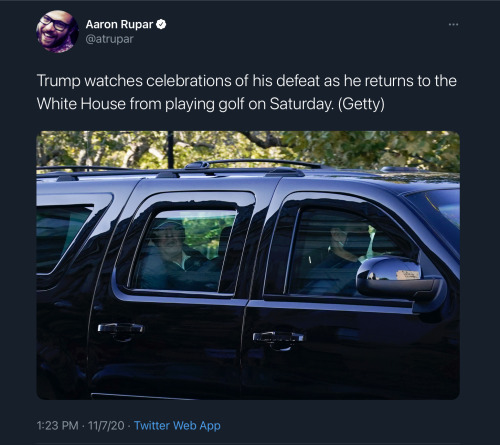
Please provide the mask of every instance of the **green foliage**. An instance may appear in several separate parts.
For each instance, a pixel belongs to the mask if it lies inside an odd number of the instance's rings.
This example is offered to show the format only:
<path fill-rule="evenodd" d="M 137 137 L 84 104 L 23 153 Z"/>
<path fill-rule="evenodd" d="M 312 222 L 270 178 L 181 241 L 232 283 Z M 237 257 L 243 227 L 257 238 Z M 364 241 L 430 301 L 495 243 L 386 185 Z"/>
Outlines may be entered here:
<path fill-rule="evenodd" d="M 319 132 L 307 131 L 302 132 L 292 131 L 283 133 L 282 140 L 287 144 L 293 146 L 296 155 L 307 161 L 320 162 L 337 167 L 378 169 L 384 166 L 414 166 L 424 169 L 435 171 L 460 172 L 459 137 L 457 133 L 442 131 L 357 131 Z"/>
<path fill-rule="evenodd" d="M 186 230 L 186 243 L 190 246 L 202 252 L 207 258 L 211 259 L 217 257 L 221 230 L 225 227 L 232 227 L 235 219 L 235 215 L 223 216 L 211 218 L 195 218 L 191 217 L 183 219 L 183 224 Z"/>
<path fill-rule="evenodd" d="M 321 163 L 341 168 L 359 168 L 378 169 L 384 166 L 412 166 L 435 171 L 458 172 L 460 168 L 459 137 L 457 133 L 444 131 L 261 131 L 247 132 L 229 131 L 175 131 L 174 136 L 174 168 L 181 168 L 192 161 L 203 160 L 246 158 L 266 158 L 298 160 Z M 37 165 L 99 165 L 142 168 L 167 168 L 167 131 L 47 131 L 39 134 L 37 141 Z"/>

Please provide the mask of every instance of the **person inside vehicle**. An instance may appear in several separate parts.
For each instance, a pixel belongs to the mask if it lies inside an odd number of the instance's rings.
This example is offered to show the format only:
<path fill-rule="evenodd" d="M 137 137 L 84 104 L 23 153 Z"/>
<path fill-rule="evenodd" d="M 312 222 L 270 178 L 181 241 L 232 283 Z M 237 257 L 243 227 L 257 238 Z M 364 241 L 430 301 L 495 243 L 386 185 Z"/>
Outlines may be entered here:
<path fill-rule="evenodd" d="M 366 258 L 367 251 L 370 243 L 370 235 L 368 229 L 368 224 L 362 223 L 347 223 L 343 224 L 337 224 L 330 229 L 330 245 L 327 253 L 319 264 L 312 268 L 308 275 L 308 284 L 299 292 L 303 294 L 314 295 L 353 295 L 356 291 L 355 285 L 357 272 L 361 264 Z"/>
<path fill-rule="evenodd" d="M 167 220 L 158 225 L 151 230 L 151 240 L 153 245 L 147 247 L 146 255 L 142 259 L 139 287 L 145 289 L 190 290 L 195 286 L 196 276 L 191 273 L 200 269 L 208 260 L 202 253 L 188 246 L 185 242 L 185 229 L 179 221 Z"/>
<path fill-rule="evenodd" d="M 48 51 L 55 53 L 59 53 L 64 52 L 72 48 L 78 36 L 78 27 L 76 22 L 72 15 L 64 11 L 55 10 L 45 14 L 40 20 L 36 28 L 36 32 L 39 43 Z"/>

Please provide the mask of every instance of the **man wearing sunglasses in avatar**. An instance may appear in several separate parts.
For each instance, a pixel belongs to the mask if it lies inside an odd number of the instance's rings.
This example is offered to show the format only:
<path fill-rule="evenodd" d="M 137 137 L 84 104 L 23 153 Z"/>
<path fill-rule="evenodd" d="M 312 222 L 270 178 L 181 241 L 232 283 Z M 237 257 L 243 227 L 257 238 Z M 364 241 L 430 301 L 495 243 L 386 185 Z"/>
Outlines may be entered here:
<path fill-rule="evenodd" d="M 77 24 L 73 17 L 67 12 L 58 10 L 54 10 L 45 14 L 40 20 L 36 30 L 39 43 L 48 51 L 56 53 L 64 52 L 72 48 L 78 36 L 78 29 Z"/>

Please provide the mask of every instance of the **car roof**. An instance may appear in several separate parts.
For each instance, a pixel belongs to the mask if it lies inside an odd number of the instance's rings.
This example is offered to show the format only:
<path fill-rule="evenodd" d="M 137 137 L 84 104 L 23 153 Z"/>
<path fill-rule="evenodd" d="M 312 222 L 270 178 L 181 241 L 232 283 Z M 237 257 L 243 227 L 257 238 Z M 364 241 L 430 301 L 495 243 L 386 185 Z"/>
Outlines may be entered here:
<path fill-rule="evenodd" d="M 374 186 L 390 190 L 395 194 L 407 193 L 438 189 L 456 188 L 460 188 L 460 175 L 456 173 L 439 173 L 423 171 L 419 173 L 376 173 L 369 176 L 359 175 L 354 172 L 350 175 L 345 172 L 341 175 L 331 174 L 333 175 L 322 175 L 314 174 L 310 177 L 325 178 L 329 178 L 340 181 L 354 181 L 363 183 L 367 185 Z"/>
<path fill-rule="evenodd" d="M 459 187 L 459 173 L 450 173 L 432 172 L 409 167 L 386 167 L 378 171 L 358 169 L 339 169 L 319 164 L 308 163 L 299 161 L 240 159 L 236 160 L 202 161 L 189 164 L 183 169 L 152 169 L 148 170 L 93 166 L 75 166 L 37 167 L 38 170 L 45 170 L 47 173 L 37 174 L 37 181 L 44 182 L 86 181 L 107 180 L 135 180 L 149 178 L 190 178 L 219 177 L 244 178 L 261 176 L 266 177 L 306 178 L 336 181 L 363 183 L 368 186 L 387 189 L 396 194 L 423 191 L 427 190 Z M 218 163 L 251 162 L 262 162 L 285 163 L 302 166 L 307 168 L 284 167 L 222 168 L 212 166 Z"/>

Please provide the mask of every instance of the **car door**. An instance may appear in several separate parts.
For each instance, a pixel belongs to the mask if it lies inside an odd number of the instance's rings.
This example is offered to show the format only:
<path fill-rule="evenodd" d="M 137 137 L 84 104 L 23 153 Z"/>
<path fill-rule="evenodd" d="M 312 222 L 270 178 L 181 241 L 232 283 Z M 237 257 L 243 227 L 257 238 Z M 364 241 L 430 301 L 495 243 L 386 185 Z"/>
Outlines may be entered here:
<path fill-rule="evenodd" d="M 255 212 L 267 205 L 277 180 L 272 178 L 266 185 L 272 187 L 256 199 L 250 179 L 242 189 L 241 182 L 235 183 L 223 178 L 209 182 L 203 179 L 146 179 L 135 190 L 114 236 L 96 291 L 89 328 L 89 381 L 93 397 L 236 398 L 240 396 L 240 343 L 244 309 L 249 297 L 238 289 L 246 283 L 237 277 L 248 275 L 255 250 L 253 239 L 264 221 Z M 165 255 L 158 253 L 157 236 L 160 228 L 181 226 L 183 239 L 183 271 L 178 264 L 160 265 Z M 197 269 L 188 267 L 192 259 Z"/>
<path fill-rule="evenodd" d="M 87 332 L 93 293 L 113 228 L 124 205 L 134 186 L 135 182 L 123 183 L 109 180 L 106 185 L 80 181 L 37 183 L 37 213 L 36 217 L 37 255 L 37 324 L 37 392 L 41 399 L 75 399 L 88 397 L 86 383 L 87 355 Z"/>
<path fill-rule="evenodd" d="M 455 398 L 458 393 L 458 320 L 457 285 L 454 277 L 435 259 L 440 249 L 438 242 L 422 251 L 419 235 L 407 231 L 381 206 L 362 198 L 342 193 L 320 193 L 317 182 L 300 192 L 291 192 L 291 187 L 278 188 L 271 207 L 277 209 L 275 216 L 271 215 L 265 228 L 272 233 L 272 241 L 260 248 L 261 256 L 257 263 L 264 266 L 257 272 L 265 276 L 261 286 L 257 286 L 246 309 L 242 348 L 242 368 L 243 396 L 251 398 L 283 398 L 416 399 Z M 368 297 L 359 293 L 355 286 L 356 270 L 366 258 L 378 255 L 405 257 L 421 264 L 425 275 L 438 277 L 446 284 L 435 301 L 419 304 L 406 298 Z M 353 262 L 339 274 L 323 273 L 319 266 L 332 261 L 332 248 L 335 224 L 354 235 L 344 241 L 359 261 L 353 270 Z M 390 214 L 417 221 L 401 203 L 401 208 L 393 208 Z M 424 226 L 415 223 L 423 238 L 431 239 Z M 434 250 L 432 263 L 427 254 Z M 391 196 L 392 204 L 399 202 Z"/>

